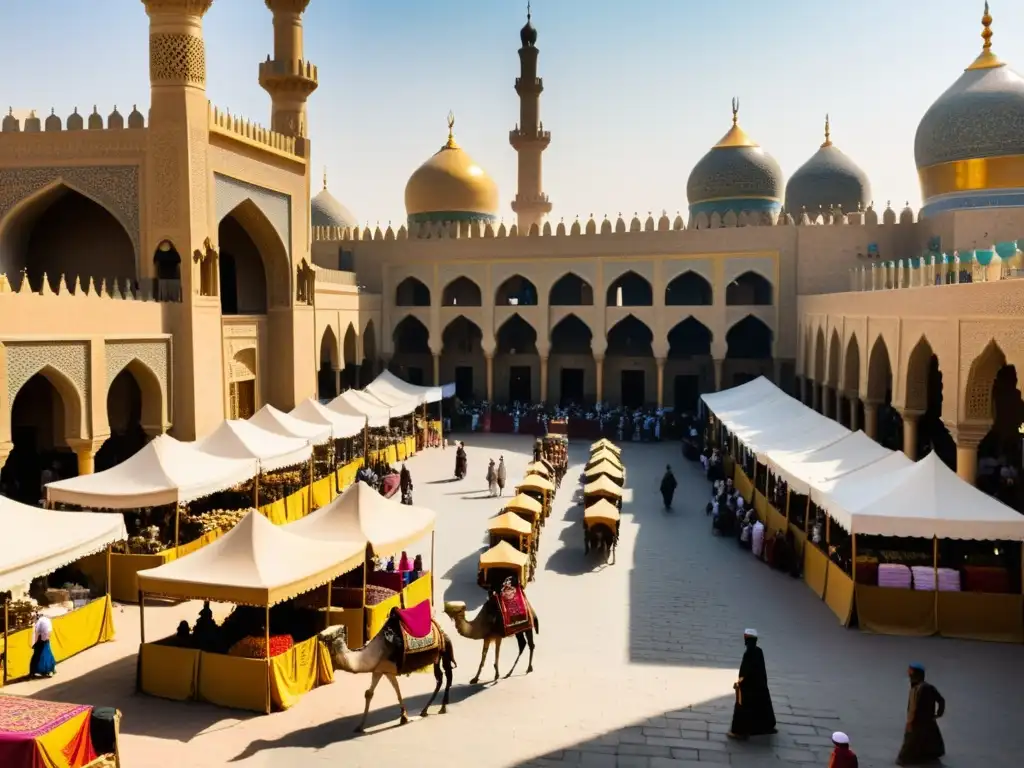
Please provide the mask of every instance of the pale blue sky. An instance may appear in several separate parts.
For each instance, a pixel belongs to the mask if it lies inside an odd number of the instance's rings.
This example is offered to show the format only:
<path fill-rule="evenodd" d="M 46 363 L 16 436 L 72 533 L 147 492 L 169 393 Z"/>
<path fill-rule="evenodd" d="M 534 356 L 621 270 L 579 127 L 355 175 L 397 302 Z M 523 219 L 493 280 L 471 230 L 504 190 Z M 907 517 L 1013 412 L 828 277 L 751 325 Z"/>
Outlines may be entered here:
<path fill-rule="evenodd" d="M 913 156 L 914 131 L 921 114 L 979 53 L 982 3 L 971 0 L 871 0 L 842 4 L 796 0 L 773 3 L 751 0 L 535 0 L 533 7 L 543 79 L 542 117 L 553 138 L 545 157 L 545 189 L 554 204 L 553 218 L 684 209 L 686 180 L 692 166 L 729 127 L 731 97 L 741 98 L 741 125 L 776 158 L 788 178 L 821 144 L 824 113 L 831 112 L 834 142 L 869 172 L 877 205 L 920 202 Z M 506 136 L 517 120 L 518 32 L 525 20 L 525 4 L 516 0 L 312 0 L 306 19 L 306 56 L 319 66 L 321 86 L 309 102 L 316 191 L 326 164 L 332 192 L 366 223 L 404 221 L 403 190 L 409 174 L 445 142 L 447 110 L 456 111 L 458 141 L 498 182 L 505 221 L 514 219 L 509 204 L 516 191 L 516 160 Z M 148 106 L 147 18 L 141 0 L 34 0 L 30 3 L 5 3 L 0 13 L 0 65 L 6 74 L 3 100 L 16 108 L 89 112 L 94 102 L 105 115 L 116 104 L 126 115 L 133 103 Z M 264 124 L 269 123 L 269 98 L 257 84 L 257 66 L 272 50 L 271 17 L 262 0 L 216 0 L 205 21 L 209 96 L 214 103 Z M 1024 2 L 996 0 L 992 5 L 995 52 L 1024 70 Z"/>

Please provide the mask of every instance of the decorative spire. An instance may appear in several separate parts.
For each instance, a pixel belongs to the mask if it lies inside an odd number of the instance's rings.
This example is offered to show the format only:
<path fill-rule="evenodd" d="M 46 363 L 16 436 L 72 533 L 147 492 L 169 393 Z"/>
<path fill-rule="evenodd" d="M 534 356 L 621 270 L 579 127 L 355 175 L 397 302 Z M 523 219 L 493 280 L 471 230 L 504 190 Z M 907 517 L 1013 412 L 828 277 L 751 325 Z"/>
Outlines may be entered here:
<path fill-rule="evenodd" d="M 532 18 L 531 8 L 531 4 L 530 0 L 528 0 L 527 5 L 527 22 L 530 22 Z"/>
<path fill-rule="evenodd" d="M 748 147 L 756 147 L 759 145 L 751 139 L 738 125 L 738 115 L 740 103 L 738 98 L 734 97 L 731 104 L 732 108 L 732 125 L 730 129 L 722 139 L 713 148 Z"/>
<path fill-rule="evenodd" d="M 824 141 L 821 146 L 821 148 L 824 148 L 832 146 L 832 143 L 830 135 L 830 119 L 828 114 L 826 114 L 825 119 L 824 137 Z"/>
<path fill-rule="evenodd" d="M 453 111 L 449 111 L 447 118 L 448 130 L 448 137 L 445 148 L 450 149 L 454 149 L 459 148 L 454 138 L 454 132 L 455 116 Z"/>
<path fill-rule="evenodd" d="M 327 170 L 326 166 L 324 166 L 323 173 L 323 190 L 327 190 L 328 185 L 327 178 Z"/>
<path fill-rule="evenodd" d="M 732 122 L 733 126 L 738 126 L 739 99 L 737 97 L 733 97 L 732 102 Z"/>
<path fill-rule="evenodd" d="M 971 70 L 975 70 L 995 68 L 1005 65 L 991 50 L 992 46 L 991 41 L 993 34 L 991 26 L 993 20 L 990 14 L 987 0 L 984 6 L 984 13 L 981 20 L 983 28 L 981 34 L 981 36 L 984 42 L 982 51 L 972 64 L 966 69 Z"/>

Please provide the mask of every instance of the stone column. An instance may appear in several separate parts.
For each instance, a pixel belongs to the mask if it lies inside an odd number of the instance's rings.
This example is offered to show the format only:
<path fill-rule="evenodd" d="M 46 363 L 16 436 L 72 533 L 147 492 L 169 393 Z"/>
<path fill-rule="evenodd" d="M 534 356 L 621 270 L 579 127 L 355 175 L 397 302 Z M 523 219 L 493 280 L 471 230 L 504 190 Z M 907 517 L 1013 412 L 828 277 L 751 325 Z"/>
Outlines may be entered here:
<path fill-rule="evenodd" d="M 921 412 L 909 409 L 904 409 L 901 413 L 903 424 L 903 452 L 911 461 L 917 461 L 918 431 L 918 425 Z"/>
<path fill-rule="evenodd" d="M 493 354 L 485 354 L 486 368 L 486 398 L 489 403 L 493 403 Z"/>
<path fill-rule="evenodd" d="M 546 403 L 548 399 L 548 375 L 549 371 L 548 366 L 548 355 L 539 355 L 540 365 L 540 402 Z"/>
<path fill-rule="evenodd" d="M 336 396 L 342 392 L 343 380 L 343 369 L 339 368 L 333 368 L 334 380 L 334 392 Z"/>
<path fill-rule="evenodd" d="M 867 436 L 877 441 L 878 423 L 878 409 L 879 403 L 874 401 L 864 400 L 864 431 Z"/>
<path fill-rule="evenodd" d="M 603 385 L 604 381 L 603 372 L 603 367 L 604 359 L 603 355 L 595 355 L 594 359 L 595 363 L 596 391 L 596 402 L 603 402 Z"/>
<path fill-rule="evenodd" d="M 723 370 L 724 360 L 720 359 L 713 360 L 714 367 L 715 387 L 715 391 L 721 391 L 723 387 Z"/>
<path fill-rule="evenodd" d="M 822 386 L 818 384 L 818 382 L 811 380 L 810 384 L 811 388 L 811 407 L 816 411 L 821 412 L 822 409 L 821 404 L 821 394 Z"/>
<path fill-rule="evenodd" d="M 432 353 L 433 369 L 433 386 L 441 386 L 440 363 L 440 353 Z"/>
<path fill-rule="evenodd" d="M 946 424 L 956 444 L 957 465 L 956 467 L 957 475 L 966 482 L 972 485 L 976 483 L 978 457 L 977 453 L 979 444 L 987 434 L 991 426 L 987 423 L 970 423 L 966 424 L 959 424 L 954 427 Z"/>
<path fill-rule="evenodd" d="M 660 357 L 656 358 L 657 374 L 657 407 L 660 409 L 664 407 L 664 375 L 666 360 L 665 358 Z"/>
<path fill-rule="evenodd" d="M 859 399 L 855 394 L 851 394 L 847 399 L 849 410 L 849 427 L 851 431 L 856 431 L 860 429 L 859 418 Z"/>
<path fill-rule="evenodd" d="M 99 440 L 84 438 L 86 439 L 78 439 L 68 440 L 68 444 L 76 454 L 78 470 L 78 475 L 85 475 L 94 473 L 95 469 L 95 454 L 105 441 L 105 439 Z"/>

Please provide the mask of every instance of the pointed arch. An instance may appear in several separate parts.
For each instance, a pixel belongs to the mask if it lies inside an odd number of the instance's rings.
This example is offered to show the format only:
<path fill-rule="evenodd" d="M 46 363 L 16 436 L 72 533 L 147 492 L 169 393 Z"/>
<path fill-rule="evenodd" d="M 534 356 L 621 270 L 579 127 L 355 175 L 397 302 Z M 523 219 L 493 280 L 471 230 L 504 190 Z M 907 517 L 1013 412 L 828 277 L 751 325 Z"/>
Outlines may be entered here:
<path fill-rule="evenodd" d="M 607 333 L 607 346 L 606 355 L 611 356 L 638 357 L 653 357 L 653 333 L 647 325 L 633 314 L 629 314 L 613 326 Z"/>
<path fill-rule="evenodd" d="M 496 334 L 496 349 L 499 354 L 537 354 L 537 333 L 533 326 L 518 313 L 514 313 L 501 325 Z"/>
<path fill-rule="evenodd" d="M 414 276 L 409 276 L 398 283 L 395 289 L 395 306 L 400 307 L 429 307 L 431 303 L 431 293 L 427 285 Z"/>
<path fill-rule="evenodd" d="M 991 422 L 994 416 L 993 388 L 999 371 L 1007 364 L 1006 356 L 997 342 L 991 339 L 970 365 L 965 389 L 963 413 L 967 421 Z"/>
<path fill-rule="evenodd" d="M 771 282 L 757 271 L 749 270 L 735 277 L 726 287 L 726 304 L 732 306 L 768 306 L 773 304 L 773 298 L 774 290 Z"/>
<path fill-rule="evenodd" d="M 665 291 L 665 306 L 710 306 L 713 302 L 713 291 L 710 282 L 702 275 L 692 270 L 687 270 L 670 281 L 667 285 Z"/>
<path fill-rule="evenodd" d="M 363 331 L 363 357 L 364 361 L 375 361 L 377 358 L 377 341 L 374 320 L 370 317 L 367 321 Z"/>
<path fill-rule="evenodd" d="M 594 302 L 593 288 L 589 283 L 574 272 L 568 272 L 556 280 L 549 293 L 549 306 L 592 306 Z"/>
<path fill-rule="evenodd" d="M 845 353 L 845 358 L 843 368 L 843 389 L 853 397 L 859 397 L 860 381 L 860 356 L 859 345 L 856 334 L 854 333 L 850 336 Z"/>
<path fill-rule="evenodd" d="M 141 425 L 147 429 L 154 430 L 158 428 L 162 431 L 166 424 L 166 396 L 159 378 L 151 367 L 136 357 L 127 362 L 121 369 L 114 371 L 108 382 L 108 396 L 112 390 L 115 379 L 122 374 L 127 372 L 131 376 L 138 387 L 141 400 Z"/>
<path fill-rule="evenodd" d="M 477 307 L 482 306 L 482 295 L 480 287 L 476 282 L 465 276 L 459 276 L 445 286 L 442 293 L 442 306 Z"/>
<path fill-rule="evenodd" d="M 713 334 L 705 325 L 692 316 L 690 316 L 673 327 L 669 332 L 667 338 L 669 344 L 668 357 L 674 359 L 710 356 Z"/>
<path fill-rule="evenodd" d="M 926 337 L 922 335 L 913 347 L 907 361 L 906 378 L 904 388 L 904 404 L 906 409 L 923 414 L 928 408 L 930 371 L 934 352 Z"/>
<path fill-rule="evenodd" d="M 772 358 L 773 339 L 772 330 L 759 318 L 753 315 L 748 315 L 731 326 L 726 335 L 727 352 L 726 359 L 768 360 Z"/>
<path fill-rule="evenodd" d="M 825 342 L 825 337 L 823 329 L 819 327 L 815 336 L 813 376 L 815 382 L 820 385 L 825 384 L 826 371 L 825 358 L 826 353 Z"/>
<path fill-rule="evenodd" d="M 65 441 L 82 438 L 88 435 L 85 420 L 85 405 L 82 394 L 72 380 L 56 367 L 48 364 L 43 366 L 25 382 L 11 400 L 13 426 L 15 408 L 18 404 L 18 396 L 29 388 L 29 384 L 37 377 L 44 379 L 56 395 L 58 401 L 56 405 L 60 418 L 60 424 L 53 424 L 54 430 L 53 436 L 55 439 L 60 431 Z"/>
<path fill-rule="evenodd" d="M 357 357 L 358 349 L 358 337 L 354 325 L 350 322 L 346 330 L 342 347 L 342 359 L 346 368 L 358 363 Z"/>
<path fill-rule="evenodd" d="M 429 343 L 429 330 L 415 315 L 409 314 L 397 323 L 392 333 L 393 347 L 395 355 L 427 355 L 431 354 Z"/>
<path fill-rule="evenodd" d="M 479 325 L 461 314 L 446 325 L 442 333 L 442 354 L 450 353 L 455 354 L 474 354 L 482 351 L 482 343 L 483 335 Z"/>
<path fill-rule="evenodd" d="M 282 240 L 273 224 L 257 203 L 250 198 L 245 198 L 222 218 L 218 224 L 219 267 L 222 311 L 226 314 L 265 314 L 269 308 L 290 306 L 293 282 L 288 247 Z"/>
<path fill-rule="evenodd" d="M 868 367 L 867 400 L 872 403 L 885 403 L 890 401 L 892 388 L 892 370 L 890 354 L 886 342 L 880 334 L 874 342 L 869 356 Z"/>
<path fill-rule="evenodd" d="M 606 295 L 606 306 L 620 306 L 624 307 L 639 306 L 653 306 L 653 289 L 650 282 L 633 270 L 629 270 L 618 276 L 609 286 Z"/>
<path fill-rule="evenodd" d="M 332 327 L 329 323 L 325 329 L 321 337 L 320 348 L 320 368 L 338 369 L 339 364 L 338 341 Z"/>
<path fill-rule="evenodd" d="M 498 287 L 495 294 L 495 306 L 537 306 L 539 294 L 536 287 L 532 281 L 520 274 L 515 274 L 505 279 Z"/>
<path fill-rule="evenodd" d="M 550 334 L 550 355 L 592 355 L 592 347 L 593 333 L 588 325 L 575 314 L 568 314 L 552 327 Z"/>
<path fill-rule="evenodd" d="M 840 366 L 841 360 L 841 342 L 838 329 L 833 328 L 830 340 L 828 356 L 828 377 L 827 382 L 829 386 L 838 388 L 840 381 L 841 370 Z"/>

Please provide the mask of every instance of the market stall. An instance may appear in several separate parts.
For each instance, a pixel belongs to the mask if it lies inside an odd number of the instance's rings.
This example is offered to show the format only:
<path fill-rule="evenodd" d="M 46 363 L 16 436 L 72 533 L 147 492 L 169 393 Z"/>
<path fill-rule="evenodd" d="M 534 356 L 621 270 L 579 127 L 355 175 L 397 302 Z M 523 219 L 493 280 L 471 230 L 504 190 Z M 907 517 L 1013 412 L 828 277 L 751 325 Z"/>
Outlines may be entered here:
<path fill-rule="evenodd" d="M 592 452 L 584 469 L 589 469 L 590 467 L 602 462 L 608 462 L 619 469 L 623 469 L 623 466 L 620 455 L 606 448 L 601 448 Z"/>
<path fill-rule="evenodd" d="M 119 514 L 41 510 L 0 496 L 0 528 L 3 532 L 4 545 L 0 550 L 0 593 L 4 593 L 3 640 L 3 682 L 28 676 L 32 652 L 33 628 L 37 610 L 50 616 L 53 626 L 51 648 L 58 663 L 90 647 L 113 638 L 114 630 L 107 571 L 103 572 L 103 579 L 92 584 L 61 584 L 60 588 L 49 588 L 42 578 L 65 571 L 70 575 L 70 565 L 98 552 L 109 567 L 111 545 L 127 537 L 123 517 Z"/>
<path fill-rule="evenodd" d="M 605 499 L 612 503 L 616 508 L 621 509 L 623 493 L 622 488 L 612 481 L 609 477 L 603 475 L 591 482 L 586 483 L 583 488 L 584 500 L 584 506 L 587 507 L 601 499 Z"/>
<path fill-rule="evenodd" d="M 516 488 L 516 494 L 525 494 L 532 497 L 541 503 L 543 511 L 542 524 L 545 518 L 549 516 L 551 512 L 552 499 L 555 489 L 553 482 L 540 474 L 527 474 L 522 481 Z"/>
<path fill-rule="evenodd" d="M 296 607 L 291 599 L 332 582 L 337 577 L 361 565 L 366 541 L 317 541 L 274 525 L 254 510 L 219 540 L 188 556 L 138 574 L 142 635 L 139 656 L 137 688 L 144 693 L 174 700 L 199 700 L 222 706 L 261 712 L 288 708 L 313 687 L 333 681 L 333 666 L 316 634 L 324 626 L 325 614 L 311 614 Z M 205 608 L 192 631 L 148 643 L 145 634 L 145 596 L 232 603 L 237 607 L 219 626 Z M 262 632 L 252 629 L 259 622 Z"/>
<path fill-rule="evenodd" d="M 85 768 L 96 756 L 90 732 L 93 707 L 17 696 L 0 696 L 0 766 L 7 768 L 40 768 L 54 766 L 65 768 Z"/>
<path fill-rule="evenodd" d="M 438 445 L 443 439 L 442 425 L 443 419 L 441 401 L 455 395 L 455 383 L 438 386 L 418 386 L 402 380 L 389 371 L 385 370 L 363 389 L 385 404 L 393 405 L 410 400 L 423 407 L 422 415 L 424 429 L 429 432 L 436 426 Z M 437 422 L 430 422 L 427 417 L 427 404 L 438 403 Z M 424 448 L 428 441 L 424 439 Z"/>
<path fill-rule="evenodd" d="M 506 541 L 501 541 L 496 545 L 490 548 L 480 555 L 478 563 L 478 584 L 485 589 L 492 590 L 497 589 L 506 578 L 512 577 L 517 580 L 520 585 L 525 585 L 528 580 L 529 557 L 514 547 Z"/>
<path fill-rule="evenodd" d="M 434 511 L 422 507 L 408 506 L 384 498 L 367 483 L 355 482 L 330 504 L 286 528 L 290 533 L 316 541 L 339 542 L 362 541 L 366 556 L 361 570 L 353 569 L 333 591 L 331 605 L 340 609 L 338 621 L 348 627 L 350 641 L 355 647 L 373 637 L 383 626 L 393 607 L 410 607 L 427 599 L 433 600 Z M 404 550 L 430 534 L 430 568 L 423 568 L 421 555 L 408 559 Z M 403 556 L 397 564 L 392 561 L 398 553 Z M 404 559 L 410 567 L 403 567 Z"/>
<path fill-rule="evenodd" d="M 206 545 L 217 538 L 240 518 L 238 510 L 251 504 L 250 498 L 231 490 L 249 483 L 258 472 L 258 462 L 252 459 L 224 458 L 203 453 L 192 443 L 182 443 L 167 435 L 160 435 L 127 460 L 107 470 L 51 483 L 46 488 L 48 505 L 70 505 L 81 509 L 118 510 L 128 515 L 129 542 L 126 551 L 111 555 L 110 592 L 114 600 L 132 603 L 137 597 L 136 572 L 154 567 Z M 82 561 L 82 571 L 99 582 L 106 569 L 105 559 L 94 556 Z M 223 508 L 209 509 L 209 499 L 223 499 Z"/>
<path fill-rule="evenodd" d="M 590 449 L 592 454 L 600 450 L 608 450 L 612 452 L 617 456 L 621 456 L 621 448 L 611 441 L 606 438 L 601 438 L 601 439 L 591 444 Z"/>
<path fill-rule="evenodd" d="M 585 469 L 584 476 L 587 483 L 600 477 L 606 476 L 619 486 L 624 485 L 624 470 L 607 460 L 603 460 Z"/>
<path fill-rule="evenodd" d="M 543 518 L 543 506 L 541 502 L 526 493 L 518 493 L 505 503 L 503 510 L 514 513 L 530 524 L 533 529 L 535 542 L 539 537 L 540 528 Z"/>
<path fill-rule="evenodd" d="M 489 545 L 493 547 L 502 541 L 506 541 L 525 554 L 530 558 L 527 575 L 527 580 L 532 582 L 536 571 L 536 555 L 537 545 L 533 525 L 519 515 L 511 511 L 504 511 L 489 521 L 488 526 Z"/>

